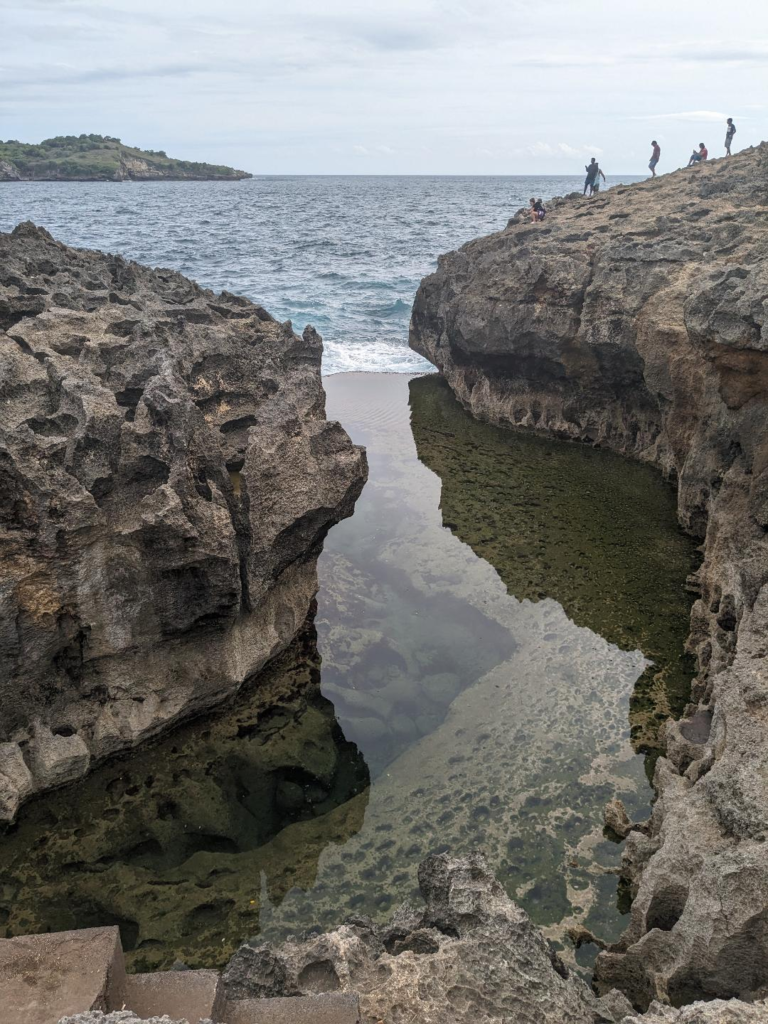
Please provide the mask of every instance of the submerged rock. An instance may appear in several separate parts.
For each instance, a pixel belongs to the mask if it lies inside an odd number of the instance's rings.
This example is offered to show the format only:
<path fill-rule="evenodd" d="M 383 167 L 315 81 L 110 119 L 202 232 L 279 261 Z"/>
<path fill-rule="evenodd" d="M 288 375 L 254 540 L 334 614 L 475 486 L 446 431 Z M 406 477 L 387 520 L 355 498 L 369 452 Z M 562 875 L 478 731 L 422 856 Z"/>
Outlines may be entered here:
<path fill-rule="evenodd" d="M 351 513 L 366 476 L 365 456 L 337 423 L 326 421 L 320 370 L 322 339 L 309 327 L 301 337 L 244 298 L 206 291 L 175 272 L 149 269 L 106 254 L 69 249 L 29 223 L 0 238 L 0 742 L 0 816 L 9 819 L 29 793 L 79 778 L 93 762 L 153 735 L 182 718 L 223 700 L 288 645 L 304 622 L 316 589 L 316 560 L 329 527 Z M 8 744 L 23 752 L 24 770 Z"/>
<path fill-rule="evenodd" d="M 593 200 L 571 197 L 551 203 L 545 223 L 532 225 L 522 210 L 500 233 L 472 242 L 440 260 L 437 272 L 423 281 L 414 306 L 410 345 L 433 361 L 468 410 L 499 425 L 528 427 L 607 446 L 656 465 L 678 483 L 679 519 L 686 531 L 703 540 L 704 563 L 689 588 L 701 594 L 693 609 L 689 649 L 698 658 L 698 673 L 686 719 L 668 727 L 668 757 L 658 761 L 655 782 L 659 795 L 647 836 L 632 831 L 627 841 L 623 870 L 634 898 L 630 925 L 621 942 L 597 957 L 598 984 L 622 988 L 637 1007 L 646 1008 L 655 997 L 679 1005 L 700 998 L 759 998 L 768 991 L 768 752 L 765 723 L 768 700 L 768 407 L 768 357 L 764 328 L 768 298 L 768 143 L 734 157 L 603 193 Z"/>

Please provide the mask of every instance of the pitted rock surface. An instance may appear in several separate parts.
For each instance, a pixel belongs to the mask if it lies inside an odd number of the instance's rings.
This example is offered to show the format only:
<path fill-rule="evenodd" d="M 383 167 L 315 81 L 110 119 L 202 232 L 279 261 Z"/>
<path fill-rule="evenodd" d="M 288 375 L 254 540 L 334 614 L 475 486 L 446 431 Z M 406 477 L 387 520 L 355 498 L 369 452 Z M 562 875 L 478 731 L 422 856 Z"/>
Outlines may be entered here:
<path fill-rule="evenodd" d="M 698 1002 L 680 1009 L 676 1009 L 657 1003 L 653 1003 L 646 1014 L 627 1016 L 620 1024 L 762 1024 L 768 1020 L 768 1002 L 747 1003 L 736 1000 L 725 1001 L 718 1000 L 710 1002 Z"/>
<path fill-rule="evenodd" d="M 513 1021 L 517 1024 L 592 1024 L 597 1021 L 616 1021 L 630 1009 L 625 999 L 599 1001 L 579 978 L 569 972 L 525 913 L 510 900 L 479 854 L 462 861 L 443 854 L 426 859 L 419 870 L 419 884 L 427 906 L 419 910 L 404 904 L 387 927 L 378 927 L 367 919 L 355 919 L 332 932 L 290 940 L 278 947 L 243 947 L 234 955 L 222 977 L 228 999 L 305 995 L 323 991 L 353 991 L 359 994 L 363 1020 L 428 1024 L 487 1024 Z"/>
<path fill-rule="evenodd" d="M 338 424 L 325 420 L 320 337 L 309 327 L 301 337 L 244 298 L 207 291 L 174 272 L 148 269 L 115 256 L 67 248 L 33 225 L 27 223 L 0 237 L 0 816 L 9 820 L 27 795 L 83 776 L 92 762 L 132 745 L 235 691 L 290 642 L 305 620 L 316 589 L 316 559 L 329 526 L 351 513 L 366 476 L 365 456 Z"/>
<path fill-rule="evenodd" d="M 501 425 L 527 427 L 606 446 L 655 464 L 677 482 L 680 524 L 703 541 L 704 562 L 694 583 L 701 595 L 693 609 L 689 646 L 699 669 L 686 719 L 667 728 L 667 758 L 659 761 L 655 779 L 659 795 L 647 836 L 633 830 L 626 842 L 623 870 L 635 894 L 630 925 L 621 942 L 597 957 L 598 984 L 620 987 L 640 1009 L 656 998 L 678 1005 L 700 998 L 758 997 L 768 991 L 768 577 L 768 340 L 764 329 L 768 307 L 768 143 L 735 156 L 607 192 L 589 201 L 577 195 L 550 203 L 546 222 L 533 225 L 522 210 L 504 230 L 441 258 L 437 272 L 423 281 L 412 312 L 411 345 L 437 365 L 461 402 L 477 416 Z"/>
<path fill-rule="evenodd" d="M 90 1011 L 61 1019 L 58 1024 L 191 1024 L 186 1020 L 172 1020 L 167 1016 L 157 1016 L 150 1018 L 139 1018 L 132 1012 L 128 1010 L 105 1013 L 101 1011 Z M 213 1022 L 201 1020 L 198 1024 L 213 1024 Z"/>

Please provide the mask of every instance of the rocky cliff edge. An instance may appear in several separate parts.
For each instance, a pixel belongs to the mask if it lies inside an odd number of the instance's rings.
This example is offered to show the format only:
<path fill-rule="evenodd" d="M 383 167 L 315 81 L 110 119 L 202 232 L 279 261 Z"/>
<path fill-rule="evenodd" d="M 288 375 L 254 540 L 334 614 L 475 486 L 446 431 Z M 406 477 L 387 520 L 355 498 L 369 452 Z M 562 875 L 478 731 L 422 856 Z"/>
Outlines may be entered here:
<path fill-rule="evenodd" d="M 589 201 L 577 195 L 551 202 L 545 222 L 532 225 L 523 210 L 503 230 L 441 258 L 437 272 L 423 281 L 412 312 L 411 345 L 439 368 L 462 403 L 477 416 L 501 425 L 532 428 L 608 447 L 655 464 L 678 484 L 680 524 L 703 542 L 704 562 L 693 584 L 701 593 L 693 608 L 689 645 L 699 664 L 690 706 L 682 721 L 666 723 L 666 756 L 658 761 L 655 778 L 658 795 L 648 835 L 633 831 L 625 846 L 623 870 L 634 896 L 629 927 L 621 941 L 598 956 L 597 980 L 604 989 L 618 985 L 643 1010 L 655 999 L 678 1006 L 699 998 L 761 998 L 768 990 L 768 479 L 768 145 L 632 186 L 614 188 Z"/>
<path fill-rule="evenodd" d="M 227 697 L 286 646 L 304 623 L 317 587 L 316 560 L 329 526 L 351 513 L 367 474 L 364 450 L 354 446 L 339 424 L 325 420 L 320 337 L 309 327 L 301 337 L 244 298 L 207 291 L 174 272 L 146 268 L 114 256 L 68 248 L 32 224 L 0 236 L 0 819 L 12 819 L 20 803 L 33 793 L 82 777 L 92 762 L 122 750 Z"/>

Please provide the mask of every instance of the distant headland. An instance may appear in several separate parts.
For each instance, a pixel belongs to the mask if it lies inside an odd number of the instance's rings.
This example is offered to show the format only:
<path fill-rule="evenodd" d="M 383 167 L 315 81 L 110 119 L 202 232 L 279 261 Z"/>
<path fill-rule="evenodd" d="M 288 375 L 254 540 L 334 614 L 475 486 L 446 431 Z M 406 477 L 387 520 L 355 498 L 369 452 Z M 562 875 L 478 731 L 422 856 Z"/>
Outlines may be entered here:
<path fill-rule="evenodd" d="M 38 144 L 27 144 L 14 140 L 0 141 L 0 182 L 19 181 L 133 181 L 159 180 L 239 180 L 253 177 L 250 173 L 225 166 L 170 158 L 164 151 L 143 150 L 123 144 L 119 138 L 92 134 L 75 136 L 61 136 L 45 140 Z"/>

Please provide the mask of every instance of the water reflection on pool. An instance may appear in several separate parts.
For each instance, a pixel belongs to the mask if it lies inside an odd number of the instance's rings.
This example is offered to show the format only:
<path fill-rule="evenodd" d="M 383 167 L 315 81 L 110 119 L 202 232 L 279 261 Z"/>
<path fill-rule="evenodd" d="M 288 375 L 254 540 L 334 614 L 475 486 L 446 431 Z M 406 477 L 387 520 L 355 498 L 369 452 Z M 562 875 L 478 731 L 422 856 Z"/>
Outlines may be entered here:
<path fill-rule="evenodd" d="M 673 493 L 651 470 L 590 449 L 489 428 L 469 420 L 436 378 L 348 374 L 327 378 L 329 415 L 341 419 L 356 441 L 368 444 L 371 476 L 354 516 L 331 531 L 321 561 L 316 624 L 320 664 L 311 628 L 252 691 L 206 722 L 191 723 L 160 743 L 102 768 L 77 788 L 33 802 L 0 843 L 0 913 L 9 934 L 112 922 L 120 924 L 135 968 L 169 966 L 177 957 L 196 967 L 220 964 L 243 938 L 331 926 L 353 913 L 381 916 L 414 891 L 417 862 L 430 850 L 484 848 L 504 885 L 556 941 L 570 923 L 583 922 L 609 939 L 620 931 L 615 874 L 620 851 L 602 835 L 602 807 L 619 794 L 632 814 L 645 815 L 650 795 L 641 757 L 630 739 L 630 698 L 640 676 L 648 682 L 632 709 L 635 732 L 644 735 L 686 669 L 680 659 L 690 606 L 681 586 L 692 565 L 692 545 L 676 530 Z"/>

